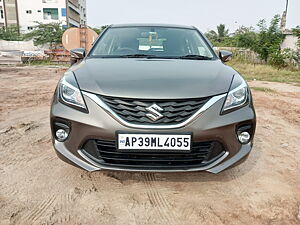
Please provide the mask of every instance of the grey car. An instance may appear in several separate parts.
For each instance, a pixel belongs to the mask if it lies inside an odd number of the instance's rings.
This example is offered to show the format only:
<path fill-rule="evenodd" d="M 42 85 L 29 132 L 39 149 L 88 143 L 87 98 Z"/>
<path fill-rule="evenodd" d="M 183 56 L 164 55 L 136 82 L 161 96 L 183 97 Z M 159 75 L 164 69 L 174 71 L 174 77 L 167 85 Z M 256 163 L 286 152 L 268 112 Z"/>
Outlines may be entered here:
<path fill-rule="evenodd" d="M 256 118 L 250 90 L 246 82 L 238 72 L 223 63 L 230 59 L 231 53 L 227 51 L 220 51 L 217 55 L 206 37 L 194 27 L 187 26 L 156 24 L 123 24 L 110 26 L 102 32 L 88 53 L 81 49 L 72 49 L 71 54 L 76 63 L 63 75 L 58 84 L 53 97 L 50 119 L 53 144 L 57 154 L 63 161 L 89 171 L 95 171 L 104 169 L 115 170 L 161 172 L 190 171 L 206 171 L 217 173 L 245 160 L 251 151 L 256 124 Z"/>

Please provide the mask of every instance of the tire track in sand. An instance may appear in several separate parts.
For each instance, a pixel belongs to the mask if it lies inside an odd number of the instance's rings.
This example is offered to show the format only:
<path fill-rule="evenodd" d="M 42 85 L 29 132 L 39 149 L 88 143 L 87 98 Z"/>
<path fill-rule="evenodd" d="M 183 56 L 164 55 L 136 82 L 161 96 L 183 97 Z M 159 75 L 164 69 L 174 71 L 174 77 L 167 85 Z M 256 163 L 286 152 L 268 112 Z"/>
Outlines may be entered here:
<path fill-rule="evenodd" d="M 156 178 L 154 173 L 142 173 L 142 180 L 145 185 L 147 189 L 147 196 L 149 200 L 155 211 L 155 214 L 161 218 L 162 222 L 162 224 L 178 224 L 177 219 L 172 206 L 168 201 L 161 193 L 155 183 L 157 179 Z"/>
<path fill-rule="evenodd" d="M 22 218 L 21 216 L 20 221 L 25 224 L 40 224 L 41 221 L 39 221 L 40 217 L 52 206 L 56 199 L 56 197 L 57 196 L 53 195 L 49 197 L 48 197 L 43 201 L 39 204 L 37 205 L 31 210 Z"/>
<path fill-rule="evenodd" d="M 61 224 L 69 224 L 71 220 L 72 209 L 75 207 L 76 203 L 77 200 L 81 198 L 82 193 L 80 189 L 75 187 L 75 188 L 61 195 L 59 200 L 59 204 L 57 205 L 59 209 L 58 211 L 63 213 L 58 214 L 60 215 L 53 215 L 53 217 L 57 217 L 57 222 Z M 73 218 L 74 220 L 74 215 Z"/>

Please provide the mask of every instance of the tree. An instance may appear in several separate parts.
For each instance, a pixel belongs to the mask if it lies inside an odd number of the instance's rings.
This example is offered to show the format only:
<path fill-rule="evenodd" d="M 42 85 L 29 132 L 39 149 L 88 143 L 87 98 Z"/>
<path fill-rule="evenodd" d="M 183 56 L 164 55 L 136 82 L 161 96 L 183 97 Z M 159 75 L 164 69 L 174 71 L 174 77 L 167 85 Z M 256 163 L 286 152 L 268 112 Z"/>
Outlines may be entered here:
<path fill-rule="evenodd" d="M 224 40 L 225 37 L 228 37 L 229 31 L 229 30 L 225 28 L 225 24 L 221 24 L 217 26 L 218 36 L 218 41 L 222 42 L 220 41 Z"/>
<path fill-rule="evenodd" d="M 37 45 L 50 44 L 50 48 L 52 48 L 57 44 L 61 44 L 61 40 L 64 30 L 62 28 L 60 23 L 53 23 L 45 24 L 38 22 L 36 22 L 38 25 L 34 27 L 34 30 L 26 35 L 25 38 L 28 39 L 33 39 L 36 46 Z"/>
<path fill-rule="evenodd" d="M 98 27 L 92 28 L 98 35 L 105 29 L 109 26 L 108 25 L 104 25 L 104 26 L 99 27 L 101 28 Z"/>
<path fill-rule="evenodd" d="M 24 36 L 19 33 L 19 27 L 15 25 L 12 25 L 8 27 L 4 27 L 0 28 L 0 38 L 1 40 L 14 41 L 19 41 L 23 40 Z"/>
<path fill-rule="evenodd" d="M 213 30 L 211 30 L 207 32 L 206 31 L 205 36 L 214 44 L 216 41 L 217 43 L 217 36 L 218 36 L 216 32 Z"/>
<path fill-rule="evenodd" d="M 95 27 L 90 29 L 94 30 L 98 35 L 101 33 L 101 28 Z"/>
<path fill-rule="evenodd" d="M 229 31 L 230 30 L 226 29 L 225 24 L 221 24 L 217 26 L 217 32 L 213 30 L 210 30 L 210 31 L 206 33 L 207 38 L 212 42 L 214 43 L 218 42 L 220 43 L 224 41 L 229 35 Z"/>
<path fill-rule="evenodd" d="M 260 20 L 258 24 L 259 31 L 257 35 L 257 38 L 256 43 L 250 48 L 253 50 L 260 56 L 260 58 L 267 62 L 270 55 L 277 52 L 280 48 L 280 44 L 282 43 L 284 37 L 281 31 L 279 26 L 280 22 L 280 15 L 275 15 L 272 20 L 268 28 L 265 20 Z"/>
<path fill-rule="evenodd" d="M 245 27 L 243 26 L 236 30 L 233 37 L 234 41 L 233 41 L 236 47 L 240 47 L 252 49 L 255 45 L 257 37 L 257 33 L 255 31 L 253 27 Z"/>
<path fill-rule="evenodd" d="M 284 36 L 280 28 L 280 15 L 275 15 L 268 26 L 265 20 L 260 20 L 257 25 L 258 29 L 256 30 L 252 27 L 245 27 L 243 26 L 236 30 L 235 33 L 229 36 L 228 33 L 228 29 L 226 29 L 224 24 L 217 25 L 217 31 L 212 30 L 206 33 L 206 35 L 211 42 L 216 46 L 229 47 L 241 47 L 250 49 L 258 54 L 261 59 L 270 64 L 279 68 L 287 66 L 290 61 L 298 63 L 300 60 L 300 54 L 299 50 L 295 51 L 283 51 L 279 48 L 284 38 Z M 298 28 L 293 29 L 293 33 L 299 38 L 297 44 L 300 50 L 300 27 L 296 27 Z"/>

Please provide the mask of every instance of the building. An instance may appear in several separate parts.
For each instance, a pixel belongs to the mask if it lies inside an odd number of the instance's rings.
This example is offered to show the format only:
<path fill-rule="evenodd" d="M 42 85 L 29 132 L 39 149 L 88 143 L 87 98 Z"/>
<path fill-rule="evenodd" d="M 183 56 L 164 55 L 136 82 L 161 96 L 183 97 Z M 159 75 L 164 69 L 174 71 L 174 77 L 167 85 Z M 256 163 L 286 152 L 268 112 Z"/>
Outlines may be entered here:
<path fill-rule="evenodd" d="M 4 12 L 3 1 L 1 0 L 0 1 L 0 29 L 2 26 L 3 28 L 5 23 Z"/>
<path fill-rule="evenodd" d="M 18 23 L 17 5 L 17 4 L 16 0 L 0 0 L 1 12 L 1 25 L 4 26 L 17 25 Z"/>
<path fill-rule="evenodd" d="M 297 36 L 293 34 L 293 32 L 289 30 L 285 30 L 283 33 L 284 35 L 284 39 L 282 43 L 281 42 L 281 47 L 282 51 L 284 49 L 291 49 L 295 51 L 299 50 L 298 49 L 297 43 L 298 39 L 298 37 Z"/>
<path fill-rule="evenodd" d="M 20 27 L 20 32 L 25 33 L 29 32 L 33 29 L 37 22 L 44 23 L 54 23 L 60 22 L 64 28 L 71 27 L 78 27 L 81 25 L 86 25 L 86 0 L 0 0 L 0 25 L 5 26 L 16 25 Z"/>

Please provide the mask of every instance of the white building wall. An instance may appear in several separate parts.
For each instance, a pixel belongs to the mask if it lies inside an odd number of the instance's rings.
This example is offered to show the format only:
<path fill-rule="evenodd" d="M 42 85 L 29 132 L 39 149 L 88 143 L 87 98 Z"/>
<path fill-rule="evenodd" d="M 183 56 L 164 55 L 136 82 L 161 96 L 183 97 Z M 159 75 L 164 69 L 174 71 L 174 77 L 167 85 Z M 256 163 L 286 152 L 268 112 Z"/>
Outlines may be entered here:
<path fill-rule="evenodd" d="M 40 49 L 36 46 L 34 46 L 33 40 L 27 41 L 12 41 L 0 40 L 0 51 L 31 51 L 38 50 Z"/>
<path fill-rule="evenodd" d="M 37 21 L 43 23 L 52 23 L 52 22 L 56 23 L 60 22 L 62 25 L 66 25 L 66 16 L 62 16 L 62 11 L 66 9 L 66 0 L 19 0 L 18 3 L 18 13 L 19 17 L 20 29 L 22 33 L 26 33 L 30 32 L 35 25 L 38 25 L 34 22 Z M 57 9 L 58 11 L 58 18 L 56 19 L 51 19 L 50 16 L 44 15 L 44 9 L 47 9 L 45 8 L 50 8 Z"/>
<path fill-rule="evenodd" d="M 298 39 L 297 36 L 290 34 L 289 34 L 285 36 L 284 40 L 281 45 L 281 49 L 285 49 L 289 48 L 293 50 L 297 50 L 298 49 L 297 44 Z"/>

